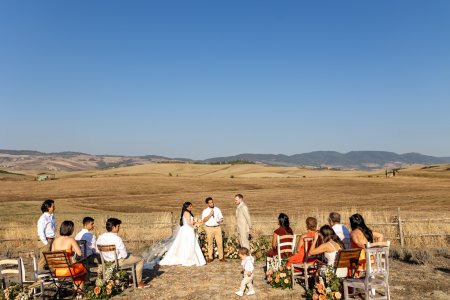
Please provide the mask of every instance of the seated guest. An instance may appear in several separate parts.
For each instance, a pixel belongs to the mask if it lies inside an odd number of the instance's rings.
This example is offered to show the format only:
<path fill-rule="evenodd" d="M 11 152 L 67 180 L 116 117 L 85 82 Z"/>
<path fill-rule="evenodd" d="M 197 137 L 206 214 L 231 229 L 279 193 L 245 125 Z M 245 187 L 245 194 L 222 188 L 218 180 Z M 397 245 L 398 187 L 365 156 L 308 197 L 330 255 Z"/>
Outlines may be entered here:
<path fill-rule="evenodd" d="M 280 213 L 278 220 L 279 228 L 275 230 L 273 234 L 272 249 L 269 250 L 266 254 L 267 257 L 273 257 L 277 255 L 278 255 L 277 250 L 277 238 L 278 236 L 289 235 L 293 235 L 293 231 L 292 230 L 289 226 L 289 219 L 287 215 L 283 213 Z M 290 242 L 293 240 L 291 239 L 283 239 L 279 241 L 282 242 Z M 282 254 L 284 255 L 282 256 L 287 257 L 293 254 L 291 253 L 286 253 L 288 252 Z M 286 246 L 284 249 L 283 247 L 279 250 L 282 250 L 287 248 L 290 246 Z"/>
<path fill-rule="evenodd" d="M 86 253 L 84 253 L 83 247 L 81 248 L 82 252 L 82 256 L 85 257 L 92 263 L 95 261 L 100 262 L 100 258 L 96 248 L 96 236 L 92 232 L 94 229 L 94 219 L 90 217 L 85 217 L 83 220 L 83 229 L 75 236 L 75 240 L 78 241 L 82 240 L 86 241 Z"/>
<path fill-rule="evenodd" d="M 291 263 L 304 263 L 305 251 L 304 238 L 314 238 L 314 235 L 317 229 L 317 219 L 313 217 L 308 217 L 306 220 L 306 224 L 307 232 L 301 236 L 297 242 L 297 247 L 296 245 L 297 253 L 290 257 L 287 266 L 289 268 Z M 308 249 L 310 249 L 311 248 L 310 243 Z"/>
<path fill-rule="evenodd" d="M 350 217 L 350 223 L 352 231 L 350 235 L 351 237 L 351 248 L 362 248 L 359 260 L 360 264 L 358 270 L 359 271 L 364 271 L 366 267 L 365 260 L 366 262 L 366 257 L 364 247 L 369 242 L 371 243 L 375 241 L 379 242 L 383 241 L 383 236 L 381 233 L 373 231 L 367 227 L 363 218 L 360 214 L 355 214 Z M 359 272 L 355 275 L 359 276 Z"/>
<path fill-rule="evenodd" d="M 341 222 L 341 217 L 339 213 L 335 212 L 331 212 L 329 215 L 329 225 L 332 227 L 335 232 L 339 237 L 343 243 L 346 249 L 350 249 L 350 233 L 346 226 L 345 226 L 339 222 Z"/>
<path fill-rule="evenodd" d="M 100 235 L 97 241 L 97 246 L 104 245 L 115 245 L 119 266 L 127 265 L 136 264 L 136 274 L 139 288 L 146 287 L 142 279 L 142 275 L 144 263 L 144 259 L 142 257 L 133 255 L 128 253 L 122 239 L 118 235 L 119 229 L 120 231 L 121 220 L 114 218 L 109 218 L 106 223 L 106 228 L 107 232 Z M 104 252 L 103 257 L 106 261 L 113 262 L 115 261 L 115 256 L 113 252 Z"/>
<path fill-rule="evenodd" d="M 63 221 L 60 227 L 60 236 L 55 239 L 52 244 L 51 251 L 66 251 L 69 261 L 73 255 L 76 254 L 80 257 L 82 254 L 81 249 L 76 241 L 72 236 L 74 229 L 74 222 L 65 220 L 67 221 Z M 71 265 L 71 268 L 55 268 L 56 276 L 71 276 L 71 272 L 76 278 L 74 280 L 74 284 L 78 286 L 82 289 L 83 287 L 83 283 L 87 280 L 86 276 L 87 272 L 85 268 L 82 263 L 76 263 Z"/>
<path fill-rule="evenodd" d="M 360 214 L 355 214 L 350 217 L 350 223 L 352 231 L 350 235 L 351 237 L 351 244 L 352 248 L 365 248 L 365 246 L 368 242 L 373 243 L 375 238 L 379 242 L 383 241 L 383 236 L 381 233 L 373 231 L 367 227 L 363 218 Z"/>
<path fill-rule="evenodd" d="M 339 250 L 345 249 L 345 248 L 341 240 L 336 234 L 330 225 L 325 225 L 320 228 L 319 232 L 315 233 L 313 241 L 311 247 L 309 254 L 314 255 L 324 253 L 325 259 L 327 264 L 333 266 L 335 262 L 336 256 Z M 316 243 L 320 236 L 323 242 L 320 246 L 316 247 Z"/>

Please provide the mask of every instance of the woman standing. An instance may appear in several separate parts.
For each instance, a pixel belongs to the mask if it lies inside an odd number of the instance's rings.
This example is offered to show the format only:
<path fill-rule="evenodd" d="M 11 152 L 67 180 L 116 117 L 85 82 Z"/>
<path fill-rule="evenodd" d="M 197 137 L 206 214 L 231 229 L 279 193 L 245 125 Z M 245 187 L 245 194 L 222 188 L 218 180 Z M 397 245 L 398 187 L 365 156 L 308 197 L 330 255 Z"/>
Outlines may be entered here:
<path fill-rule="evenodd" d="M 194 220 L 192 212 L 192 204 L 189 202 L 184 202 L 182 207 L 180 219 L 180 227 L 173 243 L 159 264 L 164 265 L 201 266 L 206 264 L 206 261 L 199 245 L 195 231 L 195 225 L 197 224 Z"/>

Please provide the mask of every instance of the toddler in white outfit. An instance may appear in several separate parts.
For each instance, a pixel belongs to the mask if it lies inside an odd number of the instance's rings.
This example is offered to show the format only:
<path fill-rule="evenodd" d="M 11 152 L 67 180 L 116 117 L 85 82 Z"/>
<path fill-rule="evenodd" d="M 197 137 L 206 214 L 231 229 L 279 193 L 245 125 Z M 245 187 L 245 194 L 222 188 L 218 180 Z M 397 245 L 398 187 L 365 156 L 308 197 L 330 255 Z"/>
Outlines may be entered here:
<path fill-rule="evenodd" d="M 244 292 L 247 286 L 248 290 L 247 295 L 254 295 L 255 293 L 252 282 L 253 282 L 254 265 L 254 261 L 253 257 L 249 254 L 249 249 L 243 247 L 239 249 L 239 255 L 241 259 L 241 264 L 243 271 L 243 277 L 239 291 L 235 292 L 237 296 L 243 296 Z"/>

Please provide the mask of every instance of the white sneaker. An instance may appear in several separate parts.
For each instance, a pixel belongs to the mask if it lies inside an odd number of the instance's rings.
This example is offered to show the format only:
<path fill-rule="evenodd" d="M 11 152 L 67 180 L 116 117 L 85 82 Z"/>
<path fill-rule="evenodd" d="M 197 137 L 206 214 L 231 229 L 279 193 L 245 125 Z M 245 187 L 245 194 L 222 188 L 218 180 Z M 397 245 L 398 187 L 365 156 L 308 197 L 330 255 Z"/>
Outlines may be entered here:
<path fill-rule="evenodd" d="M 248 296 L 256 294 L 255 293 L 255 291 L 253 290 L 251 290 L 247 292 L 247 294 Z"/>
<path fill-rule="evenodd" d="M 243 296 L 243 292 L 239 290 L 240 291 L 235 292 L 235 294 L 241 297 Z"/>

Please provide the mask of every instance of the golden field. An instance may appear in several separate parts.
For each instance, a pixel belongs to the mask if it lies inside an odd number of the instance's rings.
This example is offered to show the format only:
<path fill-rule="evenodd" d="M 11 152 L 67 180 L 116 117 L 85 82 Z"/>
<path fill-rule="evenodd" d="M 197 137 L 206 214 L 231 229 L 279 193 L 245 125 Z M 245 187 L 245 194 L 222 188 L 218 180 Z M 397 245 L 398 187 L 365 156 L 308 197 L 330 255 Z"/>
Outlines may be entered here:
<path fill-rule="evenodd" d="M 130 242 L 137 243 L 136 248 L 171 234 L 171 224 L 176 224 L 181 205 L 185 200 L 194 203 L 194 216 L 199 216 L 204 206 L 203 198 L 212 195 L 217 206 L 221 208 L 225 216 L 225 230 L 232 234 L 234 230 L 234 195 L 239 192 L 243 194 L 252 214 L 255 234 L 270 234 L 276 227 L 278 213 L 283 212 L 289 214 L 295 233 L 305 232 L 304 220 L 308 216 L 319 217 L 319 224 L 325 224 L 330 211 L 342 212 L 343 222 L 348 224 L 348 217 L 355 212 L 361 212 L 373 229 L 383 233 L 397 244 L 398 226 L 380 223 L 393 223 L 399 207 L 402 219 L 407 221 L 403 226 L 406 245 L 412 247 L 448 247 L 448 236 L 413 237 L 418 234 L 450 234 L 450 221 L 433 222 L 434 219 L 450 218 L 450 165 L 430 166 L 416 166 L 401 170 L 398 176 L 386 178 L 383 171 L 348 171 L 314 170 L 295 167 L 281 167 L 258 165 L 219 165 L 171 164 L 152 164 L 99 171 L 56 173 L 56 180 L 38 182 L 33 180 L 33 172 L 23 176 L 3 175 L 0 181 L 0 202 L 2 225 L 0 237 L 6 247 L 16 247 L 35 239 L 35 224 L 40 214 L 40 204 L 44 199 L 53 198 L 57 206 L 56 217 L 58 222 L 68 219 L 79 225 L 83 216 L 90 215 L 96 219 L 97 233 L 102 233 L 105 219 L 112 216 L 121 218 L 124 222 L 122 236 Z"/>

